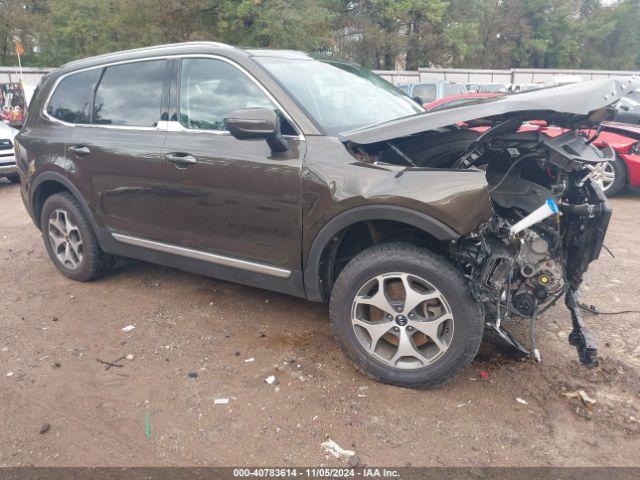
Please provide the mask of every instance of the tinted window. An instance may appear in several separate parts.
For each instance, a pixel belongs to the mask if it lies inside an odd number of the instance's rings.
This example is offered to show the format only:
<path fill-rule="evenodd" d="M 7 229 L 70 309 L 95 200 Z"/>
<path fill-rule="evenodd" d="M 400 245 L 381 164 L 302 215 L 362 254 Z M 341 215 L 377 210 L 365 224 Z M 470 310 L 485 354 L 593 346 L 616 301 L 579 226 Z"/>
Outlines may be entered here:
<path fill-rule="evenodd" d="M 436 99 L 436 85 L 432 84 L 426 84 L 424 85 L 417 85 L 414 87 L 413 94 L 414 97 L 418 97 L 425 103 L 433 101 Z"/>
<path fill-rule="evenodd" d="M 165 72 L 165 60 L 155 60 L 107 67 L 97 89 L 95 98 L 93 123 L 109 125 L 151 127 L 156 126 L 160 116 L 162 89 Z"/>
<path fill-rule="evenodd" d="M 243 73 L 233 66 L 221 60 L 207 59 L 183 59 L 182 66 L 180 97 L 180 123 L 186 127 L 193 129 L 226 130 L 224 119 L 230 115 L 236 109 L 261 107 L 275 110 L 275 106 L 260 88 Z"/>
<path fill-rule="evenodd" d="M 82 124 L 86 124 L 90 122 L 90 116 L 92 96 L 101 72 L 99 68 L 75 74 L 63 78 L 58 85 L 48 105 L 47 110 L 48 114 L 58 119 L 71 123 Z"/>

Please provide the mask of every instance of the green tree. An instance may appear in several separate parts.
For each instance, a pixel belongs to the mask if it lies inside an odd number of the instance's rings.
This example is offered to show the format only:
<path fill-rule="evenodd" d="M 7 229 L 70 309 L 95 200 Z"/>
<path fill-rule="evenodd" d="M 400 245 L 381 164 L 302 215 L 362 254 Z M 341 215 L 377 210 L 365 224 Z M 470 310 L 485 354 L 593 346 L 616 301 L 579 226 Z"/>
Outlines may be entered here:
<path fill-rule="evenodd" d="M 2 65 L 17 63 L 17 58 L 15 47 L 15 40 L 19 41 L 25 49 L 25 53 L 23 58 L 28 64 L 33 55 L 33 46 L 37 41 L 40 33 L 42 16 L 39 11 L 42 7 L 43 1 L 39 0 L 26 1 L 24 0 L 0 0 L 0 61 Z"/>
<path fill-rule="evenodd" d="M 16 64 L 14 38 L 18 38 L 26 50 L 23 60 L 24 65 L 56 66 L 73 59 L 119 50 L 163 43 L 196 40 L 213 40 L 249 47 L 287 48 L 326 53 L 350 59 L 372 68 L 385 69 L 442 66 L 486 68 L 537 67 L 640 69 L 640 0 L 619 0 L 615 2 L 600 0 L 0 0 L 0 61 L 4 64 Z"/>

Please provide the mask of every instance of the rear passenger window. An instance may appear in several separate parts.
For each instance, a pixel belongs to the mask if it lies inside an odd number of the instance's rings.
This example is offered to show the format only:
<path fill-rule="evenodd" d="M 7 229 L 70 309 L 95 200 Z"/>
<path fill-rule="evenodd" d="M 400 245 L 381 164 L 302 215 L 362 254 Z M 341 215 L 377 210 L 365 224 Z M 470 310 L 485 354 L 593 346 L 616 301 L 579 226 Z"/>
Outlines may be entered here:
<path fill-rule="evenodd" d="M 96 92 L 94 106 L 93 123 L 103 125 L 150 127 L 155 127 L 160 117 L 162 90 L 165 71 L 165 60 L 154 60 L 107 67 Z"/>
<path fill-rule="evenodd" d="M 90 123 L 90 115 L 93 92 L 102 70 L 98 68 L 70 75 L 62 79 L 55 90 L 53 95 L 47 107 L 47 113 L 54 118 L 67 122 L 77 124 L 86 124 Z"/>

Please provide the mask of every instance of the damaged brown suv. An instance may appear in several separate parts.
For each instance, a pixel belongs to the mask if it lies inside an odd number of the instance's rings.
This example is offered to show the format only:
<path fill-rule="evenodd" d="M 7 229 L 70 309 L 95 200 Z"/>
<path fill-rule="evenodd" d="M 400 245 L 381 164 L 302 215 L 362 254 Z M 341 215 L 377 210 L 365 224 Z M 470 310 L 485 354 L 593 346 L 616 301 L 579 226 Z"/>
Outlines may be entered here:
<path fill-rule="evenodd" d="M 115 256 L 130 257 L 328 303 L 337 343 L 364 373 L 383 382 L 410 387 L 432 387 L 444 384 L 473 360 L 486 328 L 522 352 L 537 357 L 534 330 L 537 317 L 562 296 L 570 311 L 574 327 L 569 339 L 586 365 L 596 365 L 596 349 L 576 306 L 576 294 L 588 265 L 600 252 L 611 211 L 588 166 L 605 161 L 609 152 L 598 150 L 576 132 L 609 117 L 612 105 L 627 91 L 636 88 L 632 81 L 604 80 L 510 96 L 427 114 L 411 99 L 375 75 L 355 65 L 290 51 L 244 50 L 209 42 L 161 46 L 106 55 L 70 63 L 45 77 L 35 93 L 24 128 L 15 139 L 23 202 L 41 232 L 51 260 L 66 277 L 81 281 L 93 280 L 109 266 Z M 561 126 L 566 133 L 554 138 L 521 126 L 530 120 Z M 531 339 L 520 342 L 510 331 L 515 323 L 531 322 Z"/>

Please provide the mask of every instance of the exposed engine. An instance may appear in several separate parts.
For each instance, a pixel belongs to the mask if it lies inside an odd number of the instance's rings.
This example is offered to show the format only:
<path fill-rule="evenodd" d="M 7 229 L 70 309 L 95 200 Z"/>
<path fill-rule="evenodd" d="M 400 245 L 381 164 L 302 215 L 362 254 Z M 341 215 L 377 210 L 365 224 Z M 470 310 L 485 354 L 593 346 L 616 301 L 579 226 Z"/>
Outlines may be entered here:
<path fill-rule="evenodd" d="M 491 130 L 482 135 L 474 147 L 456 162 L 458 168 L 482 165 L 486 168 L 495 215 L 475 231 L 457 242 L 450 253 L 463 267 L 471 282 L 472 293 L 484 306 L 488 325 L 515 348 L 539 358 L 534 332 L 536 319 L 563 295 L 572 315 L 574 329 L 568 340 L 577 347 L 581 361 L 589 367 L 597 364 L 595 344 L 583 324 L 575 297 L 589 262 L 598 257 L 611 213 L 601 189 L 590 178 L 586 164 L 603 161 L 601 153 L 573 131 L 552 139 L 532 131 L 491 136 Z M 517 319 L 529 319 L 531 323 L 531 349 L 527 349 L 503 326 Z"/>
<path fill-rule="evenodd" d="M 577 299 L 578 290 L 590 262 L 599 257 L 611 212 L 601 188 L 592 179 L 588 165 L 605 161 L 606 154 L 591 145 L 593 139 L 585 139 L 572 129 L 554 138 L 533 129 L 523 129 L 521 121 L 512 117 L 493 126 L 479 135 L 471 129 L 454 127 L 405 138 L 396 143 L 386 142 L 377 145 L 374 151 L 355 147 L 353 154 L 359 159 L 370 163 L 403 164 L 411 168 L 483 169 L 486 173 L 494 215 L 475 229 L 452 244 L 449 251 L 450 257 L 459 264 L 470 281 L 472 293 L 484 308 L 487 326 L 515 348 L 538 359 L 539 353 L 535 344 L 535 320 L 563 296 L 572 318 L 573 328 L 568 341 L 577 348 L 581 362 L 590 367 L 597 365 L 596 345 L 583 323 Z M 529 349 L 509 332 L 508 325 L 521 320 L 530 321 Z"/>

